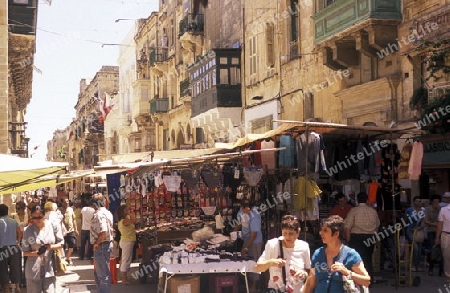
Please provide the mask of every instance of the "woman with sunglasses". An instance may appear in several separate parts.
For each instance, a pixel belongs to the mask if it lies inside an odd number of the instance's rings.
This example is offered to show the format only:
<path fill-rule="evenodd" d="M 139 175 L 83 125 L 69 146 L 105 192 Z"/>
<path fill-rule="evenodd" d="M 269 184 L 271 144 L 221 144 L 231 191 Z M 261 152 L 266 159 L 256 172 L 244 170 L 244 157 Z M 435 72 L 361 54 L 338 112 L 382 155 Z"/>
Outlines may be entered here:
<path fill-rule="evenodd" d="M 289 215 L 283 216 L 281 224 L 282 236 L 269 240 L 265 246 L 265 250 L 258 260 L 256 270 L 262 272 L 269 270 L 270 276 L 268 284 L 267 292 L 301 292 L 305 280 L 310 269 L 310 251 L 308 243 L 298 239 L 301 231 L 298 220 L 295 216 Z"/>
<path fill-rule="evenodd" d="M 32 224 L 28 226 L 24 233 L 22 244 L 23 254 L 28 257 L 25 266 L 25 276 L 27 284 L 27 293 L 56 293 L 56 280 L 53 263 L 54 259 L 53 255 L 56 250 L 61 248 L 63 244 L 63 236 L 60 228 L 44 218 L 44 210 L 38 205 L 31 207 L 31 214 Z"/>
<path fill-rule="evenodd" d="M 370 278 L 359 253 L 343 244 L 344 236 L 344 220 L 339 216 L 333 215 L 323 221 L 321 229 L 319 233 L 322 239 L 324 246 L 315 251 L 311 259 L 311 263 L 312 267 L 303 292 L 308 293 L 312 292 L 317 293 L 344 293 L 344 288 L 343 275 L 351 279 L 356 285 L 369 286 Z"/>

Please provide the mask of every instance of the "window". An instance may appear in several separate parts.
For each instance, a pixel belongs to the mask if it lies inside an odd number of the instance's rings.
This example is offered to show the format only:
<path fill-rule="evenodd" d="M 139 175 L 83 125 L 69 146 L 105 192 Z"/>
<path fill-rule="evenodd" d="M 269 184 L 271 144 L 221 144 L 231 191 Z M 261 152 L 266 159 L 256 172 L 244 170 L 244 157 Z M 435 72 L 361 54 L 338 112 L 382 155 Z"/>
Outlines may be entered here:
<path fill-rule="evenodd" d="M 252 133 L 259 134 L 265 133 L 266 132 L 272 129 L 272 122 L 273 118 L 272 115 L 271 115 L 263 117 L 251 121 L 251 123 Z"/>
<path fill-rule="evenodd" d="M 274 66 L 274 58 L 275 60 L 274 53 L 274 26 L 273 24 L 268 22 L 266 25 L 266 64 L 269 68 Z"/>
<path fill-rule="evenodd" d="M 221 65 L 225 65 L 228 64 L 228 58 L 226 57 L 220 57 L 220 63 Z"/>
<path fill-rule="evenodd" d="M 229 72 L 228 68 L 224 68 L 220 69 L 220 84 L 229 84 Z"/>
<path fill-rule="evenodd" d="M 305 119 L 310 118 L 314 118 L 314 94 L 311 92 L 306 92 L 304 95 L 305 99 L 304 100 L 305 105 L 304 106 L 305 114 L 304 112 L 304 117 Z"/>
<path fill-rule="evenodd" d="M 299 21 L 297 7 L 298 9 L 298 0 L 290 0 L 291 2 L 291 8 L 293 13 L 291 13 L 291 41 L 297 42 L 299 37 L 299 33 L 298 35 L 299 29 Z"/>
<path fill-rule="evenodd" d="M 235 85 L 240 84 L 240 69 L 236 67 L 231 67 L 230 70 L 230 83 L 231 85 Z"/>
<path fill-rule="evenodd" d="M 216 69 L 213 69 L 212 72 L 212 86 L 215 86 L 217 84 L 216 73 Z"/>
<path fill-rule="evenodd" d="M 257 53 L 256 46 L 256 36 L 254 36 L 250 38 L 249 43 L 249 49 L 250 75 L 252 75 L 256 74 L 257 70 L 257 58 L 256 51 Z"/>

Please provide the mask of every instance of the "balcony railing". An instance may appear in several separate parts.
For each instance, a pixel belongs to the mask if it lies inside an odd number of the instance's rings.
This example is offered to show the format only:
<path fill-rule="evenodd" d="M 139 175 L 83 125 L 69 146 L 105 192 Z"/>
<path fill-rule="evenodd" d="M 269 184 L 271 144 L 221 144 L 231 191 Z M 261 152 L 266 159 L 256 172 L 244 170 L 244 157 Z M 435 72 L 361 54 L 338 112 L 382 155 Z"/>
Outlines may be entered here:
<path fill-rule="evenodd" d="M 190 86 L 190 82 L 189 78 L 186 78 L 186 79 L 180 82 L 180 98 L 181 98 L 192 95 L 189 87 Z"/>
<path fill-rule="evenodd" d="M 202 14 L 195 14 L 189 13 L 180 21 L 179 26 L 179 36 L 183 35 L 186 31 L 187 32 L 194 34 L 203 34 L 204 30 L 204 15 Z"/>
<path fill-rule="evenodd" d="M 166 113 L 168 110 L 169 103 L 168 98 L 154 98 L 150 103 L 150 112 L 151 114 L 160 113 Z"/>
<path fill-rule="evenodd" d="M 168 49 L 166 48 L 161 47 L 157 47 L 153 49 L 152 49 L 150 53 L 150 57 L 149 60 L 150 66 L 152 66 L 157 62 L 164 62 L 168 60 Z"/>
<path fill-rule="evenodd" d="M 401 9 L 401 0 L 339 0 L 322 9 L 312 17 L 314 21 L 315 31 L 315 41 L 316 43 L 324 40 L 334 35 L 367 19 L 372 18 L 380 19 L 401 20 L 402 16 Z"/>

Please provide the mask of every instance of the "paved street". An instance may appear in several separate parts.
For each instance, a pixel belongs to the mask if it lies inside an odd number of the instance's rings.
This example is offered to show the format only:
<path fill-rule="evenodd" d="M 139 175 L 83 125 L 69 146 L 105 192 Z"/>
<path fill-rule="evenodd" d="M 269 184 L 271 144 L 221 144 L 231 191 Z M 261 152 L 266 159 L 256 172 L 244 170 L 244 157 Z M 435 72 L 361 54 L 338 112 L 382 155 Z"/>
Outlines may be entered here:
<path fill-rule="evenodd" d="M 401 286 L 395 288 L 394 274 L 390 271 L 382 271 L 382 278 L 385 282 L 374 284 L 370 291 L 372 293 L 387 293 L 391 292 L 410 293 L 420 293 L 425 291 L 428 293 L 447 293 L 450 288 L 446 285 L 444 277 L 432 276 L 428 276 L 425 272 L 419 273 L 415 273 L 414 276 L 420 276 L 421 280 L 421 285 L 417 287 Z M 75 257 L 73 259 L 75 266 L 68 267 L 70 270 L 63 276 L 58 277 L 58 289 L 57 293 L 96 293 L 96 288 L 93 277 L 93 267 L 88 260 L 80 261 Z M 116 284 L 112 285 L 111 293 L 126 292 L 131 290 L 134 293 L 156 293 L 156 285 L 150 284 L 140 284 L 135 280 L 133 285 L 126 285 Z M 132 272 L 138 271 L 138 263 L 132 263 Z M 65 283 L 65 286 L 61 287 L 60 283 Z M 21 292 L 26 293 L 25 287 Z"/>

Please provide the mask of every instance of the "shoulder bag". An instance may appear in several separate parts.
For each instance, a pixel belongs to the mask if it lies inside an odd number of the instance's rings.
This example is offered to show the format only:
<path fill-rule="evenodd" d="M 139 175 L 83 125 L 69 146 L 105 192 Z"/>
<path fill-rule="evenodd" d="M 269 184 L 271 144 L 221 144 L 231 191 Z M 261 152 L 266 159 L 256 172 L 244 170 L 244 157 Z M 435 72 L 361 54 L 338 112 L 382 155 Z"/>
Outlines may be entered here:
<path fill-rule="evenodd" d="M 278 289 L 271 288 L 267 288 L 265 292 L 266 293 L 282 293 L 284 292 Z M 286 269 L 284 265 L 282 268 L 282 271 L 283 283 L 286 283 Z M 279 240 L 279 243 L 280 255 L 283 260 L 284 256 L 283 253 L 282 240 Z"/>

